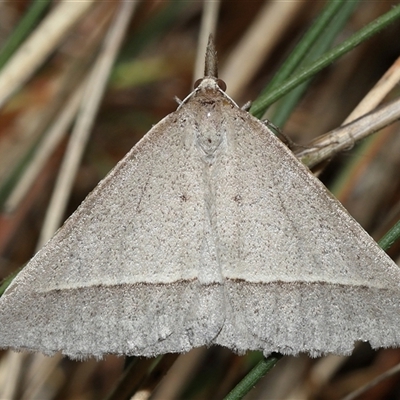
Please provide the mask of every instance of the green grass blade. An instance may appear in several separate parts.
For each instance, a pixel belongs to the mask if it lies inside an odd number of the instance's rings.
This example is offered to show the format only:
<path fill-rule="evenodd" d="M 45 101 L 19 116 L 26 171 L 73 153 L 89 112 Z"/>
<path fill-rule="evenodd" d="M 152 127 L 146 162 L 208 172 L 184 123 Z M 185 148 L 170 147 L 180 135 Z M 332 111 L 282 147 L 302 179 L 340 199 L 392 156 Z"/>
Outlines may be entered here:
<path fill-rule="evenodd" d="M 400 7 L 399 5 L 361 29 L 354 35 L 319 58 L 307 67 L 303 68 L 298 74 L 288 79 L 277 88 L 266 95 L 255 100 L 250 110 L 252 114 L 259 118 L 262 116 L 266 108 L 280 98 L 327 66 L 340 57 L 390 24 L 400 18 Z"/>
<path fill-rule="evenodd" d="M 261 92 L 261 96 L 265 95 L 275 88 L 292 74 L 307 55 L 311 47 L 315 43 L 326 27 L 335 16 L 342 6 L 345 1 L 343 0 L 335 1 L 331 0 L 313 24 L 308 30 L 282 65 L 265 89 Z"/>
<path fill-rule="evenodd" d="M 224 400 L 238 400 L 243 398 L 254 386 L 268 371 L 270 371 L 283 356 L 278 353 L 272 353 L 268 358 L 264 358 L 245 376 L 225 398 Z"/>
<path fill-rule="evenodd" d="M 4 68 L 3 67 L 14 53 L 19 46 L 30 33 L 46 10 L 51 0 L 35 0 L 32 5 L 22 18 L 17 27 L 7 41 L 3 47 L 0 52 L 0 69 Z"/>
<path fill-rule="evenodd" d="M 300 67 L 308 65 L 321 56 L 332 47 L 332 45 L 337 36 L 342 30 L 358 4 L 358 1 L 345 2 L 334 18 L 329 21 L 324 30 L 314 44 L 302 61 Z M 312 82 L 312 78 L 299 85 L 280 100 L 274 112 L 269 119 L 276 125 L 282 127 L 302 97 L 304 93 Z"/>
<path fill-rule="evenodd" d="M 387 250 L 391 247 L 394 242 L 400 239 L 400 219 L 382 238 L 378 243 L 382 249 L 386 251 Z"/>

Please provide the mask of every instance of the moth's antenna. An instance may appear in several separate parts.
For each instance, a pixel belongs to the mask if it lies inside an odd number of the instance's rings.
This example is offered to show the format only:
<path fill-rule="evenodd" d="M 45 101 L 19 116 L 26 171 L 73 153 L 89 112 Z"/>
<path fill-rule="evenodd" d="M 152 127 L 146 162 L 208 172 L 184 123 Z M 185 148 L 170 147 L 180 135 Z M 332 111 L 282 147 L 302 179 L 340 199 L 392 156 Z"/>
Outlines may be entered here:
<path fill-rule="evenodd" d="M 207 77 L 211 77 L 218 78 L 218 69 L 217 54 L 215 48 L 213 36 L 210 34 L 206 51 L 205 60 L 205 67 L 204 76 Z"/>

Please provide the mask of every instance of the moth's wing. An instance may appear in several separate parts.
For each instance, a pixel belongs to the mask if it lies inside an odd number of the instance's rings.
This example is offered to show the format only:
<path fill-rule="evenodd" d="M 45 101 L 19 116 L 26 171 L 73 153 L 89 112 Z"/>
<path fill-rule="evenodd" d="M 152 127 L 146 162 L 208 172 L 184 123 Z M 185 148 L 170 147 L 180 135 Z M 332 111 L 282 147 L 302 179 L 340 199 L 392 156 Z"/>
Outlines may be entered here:
<path fill-rule="evenodd" d="M 75 359 L 93 355 L 99 358 L 105 353 L 152 356 L 162 353 L 187 351 L 194 346 L 208 344 L 221 329 L 224 317 L 222 287 L 217 283 L 202 285 L 199 279 L 199 268 L 207 257 L 208 248 L 204 245 L 210 230 L 205 221 L 204 192 L 200 160 L 193 152 L 189 122 L 177 111 L 164 118 L 139 142 L 95 189 L 50 241 L 29 263 L 17 277 L 0 300 L 0 347 L 40 351 L 49 354 L 59 350 Z"/>
<path fill-rule="evenodd" d="M 262 349 L 266 355 L 276 350 L 286 354 L 308 353 L 313 356 L 326 353 L 349 354 L 357 340 L 369 341 L 373 347 L 400 346 L 400 270 L 396 265 L 326 189 L 263 124 L 245 112 L 232 112 L 226 107 L 225 114 L 228 149 L 216 167 L 215 178 L 217 234 L 219 238 L 219 256 L 226 287 L 227 320 L 223 329 L 215 342 L 241 352 L 248 349 Z"/>

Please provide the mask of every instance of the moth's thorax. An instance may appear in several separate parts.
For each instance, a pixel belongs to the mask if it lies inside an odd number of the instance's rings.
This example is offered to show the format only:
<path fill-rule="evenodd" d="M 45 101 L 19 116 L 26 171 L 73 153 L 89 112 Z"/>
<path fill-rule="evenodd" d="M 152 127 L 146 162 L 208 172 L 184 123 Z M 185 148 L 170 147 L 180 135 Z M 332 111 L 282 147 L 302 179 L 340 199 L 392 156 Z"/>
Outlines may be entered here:
<path fill-rule="evenodd" d="M 194 129 L 195 140 L 195 144 L 201 151 L 205 155 L 208 162 L 212 162 L 218 151 L 223 143 L 226 142 L 226 131 L 224 122 L 220 120 L 218 121 L 213 118 L 213 112 L 205 113 L 203 115 L 201 119 L 203 123 L 195 124 Z"/>
<path fill-rule="evenodd" d="M 196 114 L 196 119 L 193 132 L 195 136 L 195 144 L 205 157 L 205 161 L 212 164 L 215 158 L 221 149 L 222 145 L 226 142 L 226 111 L 238 107 L 234 101 L 221 89 L 216 78 L 210 77 L 205 77 L 190 95 L 183 102 L 190 107 L 194 107 Z"/>

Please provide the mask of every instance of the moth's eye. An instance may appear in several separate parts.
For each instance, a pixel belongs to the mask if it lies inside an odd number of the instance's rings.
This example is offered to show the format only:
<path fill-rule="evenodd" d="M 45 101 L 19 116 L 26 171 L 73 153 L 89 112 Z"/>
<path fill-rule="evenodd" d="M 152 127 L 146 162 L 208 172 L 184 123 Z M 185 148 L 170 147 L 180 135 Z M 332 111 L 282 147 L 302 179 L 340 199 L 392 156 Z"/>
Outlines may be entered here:
<path fill-rule="evenodd" d="M 199 79 L 195 81 L 194 85 L 194 89 L 195 89 L 199 86 L 203 79 Z"/>
<path fill-rule="evenodd" d="M 222 80 L 221 79 L 217 79 L 217 83 L 219 87 L 222 91 L 226 91 L 227 87 L 226 83 Z"/>

